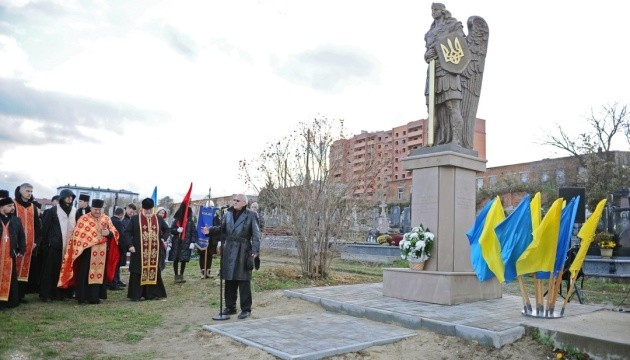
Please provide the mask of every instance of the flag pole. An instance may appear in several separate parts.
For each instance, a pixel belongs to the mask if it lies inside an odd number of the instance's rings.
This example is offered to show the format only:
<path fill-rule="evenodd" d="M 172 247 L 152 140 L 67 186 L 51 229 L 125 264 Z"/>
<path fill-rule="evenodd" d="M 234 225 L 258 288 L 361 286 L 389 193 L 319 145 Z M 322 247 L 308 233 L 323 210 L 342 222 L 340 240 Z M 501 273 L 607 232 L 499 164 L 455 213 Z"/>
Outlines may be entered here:
<path fill-rule="evenodd" d="M 571 277 L 570 280 L 570 287 L 564 300 L 562 308 L 560 312 L 560 316 L 562 316 L 563 315 L 567 304 L 569 300 L 573 293 L 575 287 L 575 283 L 576 279 L 573 277 Z"/>
<path fill-rule="evenodd" d="M 518 279 L 520 287 L 521 294 L 523 301 L 523 309 L 525 314 L 532 314 L 532 309 L 529 297 L 529 295 L 525 286 L 522 276 L 518 276 Z"/>
<path fill-rule="evenodd" d="M 223 265 L 224 267 L 223 254 L 224 252 L 221 248 L 220 261 L 220 295 L 219 293 L 220 299 L 220 309 L 219 314 L 215 315 L 212 319 L 218 321 L 226 320 L 231 319 L 229 315 L 223 313 Z"/>

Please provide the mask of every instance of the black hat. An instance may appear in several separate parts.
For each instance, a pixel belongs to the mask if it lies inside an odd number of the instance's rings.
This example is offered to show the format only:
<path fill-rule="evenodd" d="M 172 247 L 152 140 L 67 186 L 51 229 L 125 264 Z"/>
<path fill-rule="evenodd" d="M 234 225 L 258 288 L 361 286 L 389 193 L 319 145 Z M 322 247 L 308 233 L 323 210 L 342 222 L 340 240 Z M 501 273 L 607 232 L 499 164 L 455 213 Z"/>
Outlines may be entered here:
<path fill-rule="evenodd" d="M 91 207 L 94 208 L 100 209 L 103 208 L 104 204 L 104 200 L 100 199 L 93 199 L 91 203 Z"/>
<path fill-rule="evenodd" d="M 8 190 L 6 190 L 2 189 L 1 191 L 0 189 L 0 198 L 6 198 L 10 197 L 9 194 Z"/>
<path fill-rule="evenodd" d="M 52 197 L 51 201 L 59 200 L 60 198 L 60 196 L 58 195 L 56 195 Z"/>
<path fill-rule="evenodd" d="M 153 209 L 154 207 L 154 201 L 150 198 L 145 198 L 142 202 L 141 204 L 143 209 L 148 210 Z"/>
<path fill-rule="evenodd" d="M 86 201 L 86 202 L 90 200 L 90 196 L 85 194 L 80 194 L 79 196 L 79 200 Z"/>
<path fill-rule="evenodd" d="M 11 204 L 13 204 L 13 200 L 9 197 L 4 198 L 0 199 L 0 207 L 3 206 Z"/>
<path fill-rule="evenodd" d="M 71 196 L 73 201 L 76 197 L 76 195 L 69 189 L 64 189 L 60 191 L 59 197 L 60 199 L 64 199 L 66 197 Z M 89 200 L 89 197 L 88 198 Z"/>

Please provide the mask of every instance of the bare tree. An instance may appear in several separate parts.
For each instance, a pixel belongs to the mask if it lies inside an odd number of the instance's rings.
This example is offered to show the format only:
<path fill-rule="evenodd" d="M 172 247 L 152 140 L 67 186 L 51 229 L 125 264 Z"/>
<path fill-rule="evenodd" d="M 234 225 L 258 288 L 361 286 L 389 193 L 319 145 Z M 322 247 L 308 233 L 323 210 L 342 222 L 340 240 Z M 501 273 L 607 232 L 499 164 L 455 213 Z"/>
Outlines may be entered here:
<path fill-rule="evenodd" d="M 296 241 L 303 274 L 310 278 L 326 277 L 335 254 L 335 245 L 337 240 L 341 239 L 348 228 L 348 219 L 353 207 L 359 200 L 352 196 L 353 187 L 336 180 L 334 174 L 338 173 L 337 168 L 342 163 L 331 149 L 333 142 L 343 134 L 343 121 L 331 121 L 326 118 L 315 118 L 311 123 L 303 123 L 290 135 L 268 146 L 257 160 L 240 162 L 241 173 L 245 182 L 259 192 L 259 202 L 264 207 L 278 209 L 286 215 L 287 225 Z"/>
<path fill-rule="evenodd" d="M 591 114 L 586 120 L 592 131 L 578 134 L 576 140 L 557 124 L 558 134 L 549 134 L 543 144 L 553 146 L 569 153 L 577 158 L 581 167 L 587 170 L 585 175 L 578 180 L 586 187 L 587 197 L 593 201 L 599 200 L 618 187 L 628 185 L 623 182 L 628 178 L 628 168 L 619 165 L 611 152 L 614 138 L 622 132 L 630 145 L 630 118 L 627 113 L 627 105 L 621 105 L 615 103 L 602 106 L 602 111 L 596 115 L 592 109 Z"/>

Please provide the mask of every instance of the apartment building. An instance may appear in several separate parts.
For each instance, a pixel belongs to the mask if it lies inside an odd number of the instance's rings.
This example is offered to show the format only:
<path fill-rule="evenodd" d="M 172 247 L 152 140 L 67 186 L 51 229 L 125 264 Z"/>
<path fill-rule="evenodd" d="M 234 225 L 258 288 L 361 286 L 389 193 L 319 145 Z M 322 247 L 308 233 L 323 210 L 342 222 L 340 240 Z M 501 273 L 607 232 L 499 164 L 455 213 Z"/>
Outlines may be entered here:
<path fill-rule="evenodd" d="M 411 195 L 411 172 L 403 169 L 402 160 L 413 150 L 426 145 L 427 137 L 427 119 L 419 119 L 389 130 L 370 132 L 364 131 L 348 139 L 340 139 L 333 144 L 331 150 L 331 157 L 333 176 L 341 182 L 352 186 L 354 196 L 363 197 L 379 202 L 384 201 L 391 204 L 396 203 L 409 203 Z M 474 139 L 474 149 L 483 160 L 486 156 L 485 127 L 485 119 L 476 119 Z"/>

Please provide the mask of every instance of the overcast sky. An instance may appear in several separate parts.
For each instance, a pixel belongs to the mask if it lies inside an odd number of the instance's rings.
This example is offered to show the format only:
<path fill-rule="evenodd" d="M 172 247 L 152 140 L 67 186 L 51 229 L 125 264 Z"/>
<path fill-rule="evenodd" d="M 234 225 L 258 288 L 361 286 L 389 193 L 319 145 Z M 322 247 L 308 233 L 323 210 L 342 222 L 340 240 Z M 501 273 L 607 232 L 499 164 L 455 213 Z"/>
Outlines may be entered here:
<path fill-rule="evenodd" d="M 250 191 L 238 177 L 238 160 L 255 158 L 269 142 L 277 141 L 301 122 L 318 116 L 344 120 L 348 133 L 385 130 L 428 116 L 423 95 L 426 73 L 424 35 L 431 24 L 431 1 L 404 0 L 164 1 L 133 0 L 57 1 L 0 0 L 0 187 L 12 191 L 22 182 L 33 183 L 36 197 L 50 197 L 64 184 L 129 190 L 148 197 L 157 185 L 159 198 L 168 195 L 179 201 L 193 181 L 193 198 L 202 198 L 211 186 L 213 197 Z M 568 155 L 539 143 L 560 124 L 571 135 L 586 130 L 586 117 L 608 103 L 630 104 L 627 38 L 629 2 L 523 1 L 461 1 L 444 2 L 455 18 L 465 24 L 470 15 L 482 16 L 490 26 L 490 39 L 478 116 L 486 120 L 488 167 Z M 615 149 L 628 150 L 623 142 Z"/>

